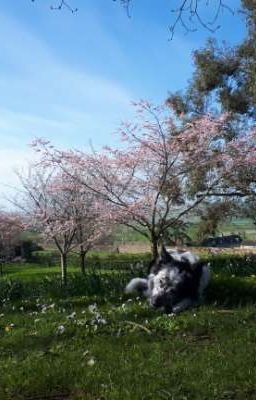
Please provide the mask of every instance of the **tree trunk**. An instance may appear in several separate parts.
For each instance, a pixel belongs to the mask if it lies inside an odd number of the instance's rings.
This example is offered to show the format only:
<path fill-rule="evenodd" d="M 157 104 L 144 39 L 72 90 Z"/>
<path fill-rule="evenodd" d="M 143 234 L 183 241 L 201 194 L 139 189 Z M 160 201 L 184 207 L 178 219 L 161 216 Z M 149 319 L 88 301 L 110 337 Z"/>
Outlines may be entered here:
<path fill-rule="evenodd" d="M 151 241 L 151 251 L 153 259 L 153 260 L 157 258 L 158 254 L 158 240 L 156 238 L 152 238 Z"/>
<path fill-rule="evenodd" d="M 62 285 L 65 286 L 67 285 L 67 254 L 63 253 L 61 253 L 61 277 Z"/>
<path fill-rule="evenodd" d="M 85 263 L 86 250 L 85 252 L 84 248 L 82 244 L 80 247 L 80 264 L 81 272 L 84 276 L 85 272 L 86 262 Z"/>

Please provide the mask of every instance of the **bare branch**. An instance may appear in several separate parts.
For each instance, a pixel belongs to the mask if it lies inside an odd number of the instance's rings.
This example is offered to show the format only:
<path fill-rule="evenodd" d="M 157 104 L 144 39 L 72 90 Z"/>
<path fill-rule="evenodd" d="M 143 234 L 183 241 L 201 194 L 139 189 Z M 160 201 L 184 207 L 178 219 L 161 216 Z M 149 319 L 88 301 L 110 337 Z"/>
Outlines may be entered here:
<path fill-rule="evenodd" d="M 174 36 L 175 31 L 178 25 L 181 25 L 185 31 L 185 33 L 191 32 L 195 32 L 197 29 L 196 24 L 197 24 L 212 33 L 215 33 L 220 27 L 220 25 L 216 25 L 218 19 L 222 11 L 227 10 L 234 16 L 234 10 L 226 4 L 225 4 L 223 0 L 219 0 L 218 2 L 216 11 L 212 20 L 210 21 L 205 20 L 199 10 L 199 0 L 183 0 L 180 6 L 176 9 L 171 10 L 172 13 L 176 15 L 175 21 L 169 28 L 171 35 L 170 41 Z M 209 7 L 209 1 L 205 2 L 206 7 Z"/>
<path fill-rule="evenodd" d="M 74 8 L 65 0 L 60 0 L 58 4 L 54 6 L 55 5 L 52 5 L 50 6 L 51 10 L 62 10 L 64 8 L 68 9 L 70 12 L 74 13 L 78 11 L 78 8 Z"/>

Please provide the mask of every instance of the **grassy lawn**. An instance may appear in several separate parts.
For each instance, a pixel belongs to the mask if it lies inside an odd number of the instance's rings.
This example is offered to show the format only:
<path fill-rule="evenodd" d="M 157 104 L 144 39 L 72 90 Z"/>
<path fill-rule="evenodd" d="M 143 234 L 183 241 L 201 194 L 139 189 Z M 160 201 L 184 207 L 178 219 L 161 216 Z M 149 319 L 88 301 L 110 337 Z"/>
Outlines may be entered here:
<path fill-rule="evenodd" d="M 1 306 L 0 311 L 0 400 L 29 400 L 122 399 L 219 400 L 256 399 L 255 347 L 256 343 L 256 277 L 215 276 L 208 291 L 206 305 L 174 317 L 164 315 L 149 308 L 146 302 L 139 298 L 129 298 L 123 294 L 123 288 L 132 273 L 125 271 L 105 271 L 101 273 L 91 273 L 82 278 L 73 268 L 67 289 L 63 291 L 59 285 L 57 269 L 34 266 L 13 266 L 6 270 L 6 274 L 0 281 Z"/>

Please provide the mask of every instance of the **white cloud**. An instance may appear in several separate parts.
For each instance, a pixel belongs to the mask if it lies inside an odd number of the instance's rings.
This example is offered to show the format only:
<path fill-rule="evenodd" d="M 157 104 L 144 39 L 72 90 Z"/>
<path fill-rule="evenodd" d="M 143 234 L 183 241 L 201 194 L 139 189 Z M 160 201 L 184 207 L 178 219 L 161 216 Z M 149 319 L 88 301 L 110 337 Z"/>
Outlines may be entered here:
<path fill-rule="evenodd" d="M 14 167 L 23 167 L 32 156 L 31 150 L 27 146 L 34 137 L 46 137 L 53 141 L 55 145 L 63 147 L 87 146 L 90 139 L 98 145 L 110 142 L 112 133 L 120 122 L 129 112 L 130 102 L 134 97 L 129 91 L 116 81 L 91 73 L 85 66 L 82 70 L 64 62 L 54 54 L 50 47 L 42 40 L 14 20 L 0 14 L 0 36 L 9 39 L 1 42 L 0 63 L 0 138 L 1 142 L 0 159 L 0 192 L 6 191 L 6 185 L 17 185 L 17 179 L 13 171 Z"/>
<path fill-rule="evenodd" d="M 9 148 L 0 149 L 0 207 L 4 206 L 8 207 L 10 206 L 6 198 L 14 196 L 20 185 L 19 180 L 17 176 L 16 171 L 20 171 L 28 166 L 29 162 L 33 160 L 33 156 L 32 152 L 29 148 L 25 149 Z"/>
<path fill-rule="evenodd" d="M 63 118 L 62 110 L 66 110 L 88 114 L 89 113 L 95 114 L 96 110 L 100 114 L 113 116 L 116 110 L 124 112 L 134 96 L 126 88 L 114 80 L 93 73 L 85 66 L 78 68 L 64 62 L 56 56 L 46 43 L 35 36 L 15 21 L 0 14 L 0 37 L 8 37 L 8 41 L 1 43 L 0 62 L 0 106 L 10 110 L 32 116 L 58 120 Z"/>

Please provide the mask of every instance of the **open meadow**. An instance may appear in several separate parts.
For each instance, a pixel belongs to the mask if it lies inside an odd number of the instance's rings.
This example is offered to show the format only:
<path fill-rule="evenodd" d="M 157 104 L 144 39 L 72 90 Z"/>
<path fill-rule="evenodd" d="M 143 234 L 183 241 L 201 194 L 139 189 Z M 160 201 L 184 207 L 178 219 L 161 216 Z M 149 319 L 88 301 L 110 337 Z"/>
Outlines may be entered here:
<path fill-rule="evenodd" d="M 216 269 L 207 293 L 206 304 L 175 316 L 165 315 L 150 308 L 144 299 L 137 297 L 129 297 L 122 292 L 130 278 L 139 274 L 126 269 L 89 270 L 83 277 L 74 266 L 69 269 L 68 285 L 65 289 L 61 288 L 58 268 L 33 264 L 13 265 L 5 266 L 0 283 L 1 308 L 0 313 L 0 400 L 63 400 L 130 399 L 211 400 L 215 399 L 238 400 L 256 398 L 256 377 L 254 348 L 256 341 L 256 279 L 252 265 L 248 273 L 227 269 Z"/>
<path fill-rule="evenodd" d="M 127 0 L 5 0 L 0 5 L 0 97 L 0 400 L 256 400 L 256 25 L 256 0 L 181 0 L 171 1 Z"/>

